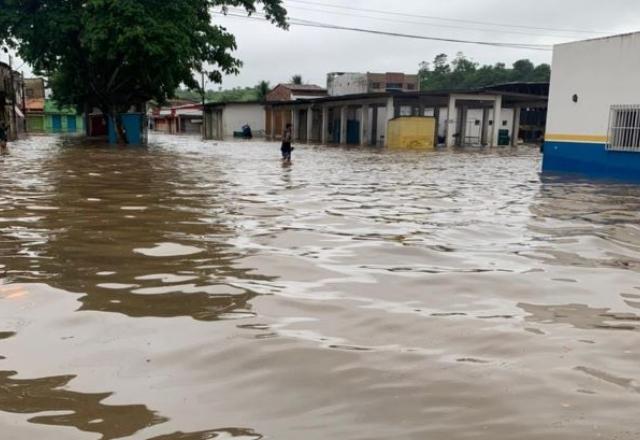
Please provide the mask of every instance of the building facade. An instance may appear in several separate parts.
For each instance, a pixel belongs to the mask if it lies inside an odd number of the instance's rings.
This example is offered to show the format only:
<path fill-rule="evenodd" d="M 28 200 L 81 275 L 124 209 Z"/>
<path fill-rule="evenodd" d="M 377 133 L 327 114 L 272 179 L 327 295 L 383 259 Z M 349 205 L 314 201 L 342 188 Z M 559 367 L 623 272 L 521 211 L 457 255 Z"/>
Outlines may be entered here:
<path fill-rule="evenodd" d="M 84 116 L 80 114 L 72 107 L 62 107 L 52 100 L 45 100 L 44 113 L 44 131 L 47 133 L 62 133 L 71 134 L 82 133 L 85 131 L 84 122 Z"/>
<path fill-rule="evenodd" d="M 272 103 L 271 122 L 267 121 L 267 138 L 278 140 L 285 124 L 292 123 L 294 140 L 323 144 L 339 144 L 396 147 L 393 140 L 404 137 L 403 132 L 390 137 L 390 131 L 397 129 L 401 131 L 408 126 L 417 127 L 421 133 L 425 126 L 432 127 L 433 133 L 425 142 L 448 147 L 459 146 L 484 146 L 517 145 L 519 141 L 521 114 L 523 108 L 545 108 L 547 97 L 534 94 L 497 90 L 481 90 L 462 92 L 451 91 L 431 92 L 393 92 L 360 94 Z M 393 122 L 402 118 L 428 118 L 424 123 L 414 121 L 409 124 Z"/>
<path fill-rule="evenodd" d="M 395 92 L 414 92 L 419 90 L 419 80 L 418 75 L 414 75 L 390 72 L 386 73 L 357 73 L 336 72 L 327 74 L 327 89 L 329 96 L 341 96 L 355 94 Z"/>
<path fill-rule="evenodd" d="M 205 106 L 205 139 L 222 140 L 233 137 L 240 134 L 244 126 L 248 125 L 251 129 L 253 136 L 260 138 L 265 136 L 266 125 L 265 122 L 265 105 L 261 102 L 254 101 L 250 102 L 232 102 L 210 103 Z"/>
<path fill-rule="evenodd" d="M 16 139 L 24 130 L 25 115 L 24 114 L 23 80 L 20 73 L 12 70 L 9 65 L 0 62 L 0 121 L 3 121 L 9 128 L 9 139 Z"/>
<path fill-rule="evenodd" d="M 203 108 L 201 103 L 188 103 L 164 107 L 155 107 L 148 115 L 151 122 L 151 126 L 154 131 L 170 134 L 202 134 L 202 118 Z"/>
<path fill-rule="evenodd" d="M 273 104 L 284 102 L 289 102 L 304 99 L 315 99 L 322 98 L 327 96 L 327 90 L 319 86 L 307 84 L 300 85 L 292 84 L 279 84 L 266 96 L 265 117 L 265 127 L 267 132 L 274 132 L 280 139 L 284 130 L 286 124 L 292 123 L 291 117 L 291 113 L 287 111 L 283 111 L 281 107 L 275 106 Z"/>
<path fill-rule="evenodd" d="M 640 68 L 640 32 L 610 37 L 558 45 L 554 49 L 546 136 L 544 150 L 543 170 L 549 172 L 575 172 L 604 177 L 640 179 L 640 88 L 638 84 L 638 72 Z"/>

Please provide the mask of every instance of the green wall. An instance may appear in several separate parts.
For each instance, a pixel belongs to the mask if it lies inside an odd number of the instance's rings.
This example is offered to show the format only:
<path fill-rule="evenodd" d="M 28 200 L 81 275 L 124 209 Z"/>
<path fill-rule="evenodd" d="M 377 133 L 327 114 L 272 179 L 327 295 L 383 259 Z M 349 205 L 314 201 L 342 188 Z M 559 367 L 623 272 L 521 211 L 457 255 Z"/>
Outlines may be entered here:
<path fill-rule="evenodd" d="M 44 128 L 46 133 L 84 133 L 84 117 L 81 115 L 55 114 L 46 114 L 44 118 Z M 75 120 L 76 125 L 75 130 L 72 130 L 73 122 L 70 123 L 69 119 Z M 56 122 L 57 119 L 60 123 L 59 126 Z"/>
<path fill-rule="evenodd" d="M 36 115 L 27 115 L 27 131 L 31 133 L 40 133 L 44 132 L 44 115 L 38 114 Z"/>

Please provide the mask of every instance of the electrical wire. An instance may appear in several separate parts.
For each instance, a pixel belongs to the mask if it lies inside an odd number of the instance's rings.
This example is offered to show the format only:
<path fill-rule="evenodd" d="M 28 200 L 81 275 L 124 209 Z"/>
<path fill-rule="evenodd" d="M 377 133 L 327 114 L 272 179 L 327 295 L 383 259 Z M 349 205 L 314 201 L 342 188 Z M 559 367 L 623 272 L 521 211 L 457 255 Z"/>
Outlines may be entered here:
<path fill-rule="evenodd" d="M 289 8 L 303 11 L 318 12 L 335 15 L 345 16 L 349 16 L 379 21 L 400 23 L 407 24 L 428 25 L 432 27 L 455 29 L 460 29 L 469 31 L 484 32 L 498 32 L 502 34 L 514 34 L 532 36 L 541 36 L 540 32 L 535 33 L 531 32 L 525 32 L 514 30 L 506 30 L 474 28 L 459 25 L 430 23 L 423 21 L 417 21 L 389 18 L 378 17 L 347 12 L 336 11 L 302 7 L 293 5 L 295 6 L 286 6 Z M 554 35 L 554 37 L 572 39 L 576 37 L 573 35 Z"/>
<path fill-rule="evenodd" d="M 328 7 L 338 9 L 365 12 L 370 12 L 380 14 L 416 18 L 422 18 L 432 20 L 454 22 L 490 26 L 496 26 L 510 28 L 535 30 L 542 31 L 563 32 L 585 34 L 609 34 L 610 32 L 597 31 L 580 29 L 565 29 L 545 27 L 541 27 L 513 24 L 509 24 L 452 18 L 398 12 L 366 8 L 358 8 L 321 2 L 305 0 L 285 0 L 288 2 L 308 5 Z"/>
<path fill-rule="evenodd" d="M 433 41 L 468 44 L 507 48 L 511 48 L 542 51 L 548 51 L 552 50 L 552 46 L 539 44 L 511 43 L 459 39 L 428 36 L 369 29 L 335 25 L 325 23 L 289 17 L 289 25 L 317 28 L 348 31 L 372 34 L 382 36 L 387 36 L 404 38 Z M 264 17 L 260 17 L 260 13 L 255 13 L 251 16 L 230 12 L 214 12 L 215 15 L 226 16 L 255 20 L 264 21 Z"/>

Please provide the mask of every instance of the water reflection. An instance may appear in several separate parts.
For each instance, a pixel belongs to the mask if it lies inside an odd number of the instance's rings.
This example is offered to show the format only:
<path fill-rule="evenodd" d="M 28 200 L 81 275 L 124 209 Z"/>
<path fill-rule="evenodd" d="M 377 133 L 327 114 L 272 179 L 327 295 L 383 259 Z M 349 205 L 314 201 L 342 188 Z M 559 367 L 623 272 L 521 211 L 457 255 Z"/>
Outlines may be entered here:
<path fill-rule="evenodd" d="M 635 187 L 539 180 L 539 153 L 525 148 L 442 151 L 426 153 L 300 146 L 292 167 L 282 168 L 278 145 L 258 143 L 205 144 L 187 137 L 160 137 L 149 149 L 121 150 L 58 144 L 17 147 L 0 164 L 0 267 L 9 290 L 0 290 L 3 369 L 20 371 L 20 377 L 6 371 L 3 381 L 15 390 L 43 389 L 30 405 L 38 418 L 88 428 L 102 416 L 83 412 L 77 402 L 87 395 L 69 391 L 70 384 L 108 391 L 136 409 L 125 423 L 112 414 L 100 428 L 106 437 L 121 428 L 124 437 L 159 440 L 293 438 L 317 439 L 472 438 L 512 439 L 514 431 L 531 440 L 588 438 L 597 424 L 602 438 L 623 438 L 619 426 L 636 426 L 634 379 L 637 369 L 640 239 L 640 192 Z M 3 391 L 6 409 L 0 415 L 14 422 L 7 414 L 22 404 L 22 393 Z M 111 413 L 104 394 L 88 395 L 90 411 Z M 61 392 L 66 405 L 62 414 L 45 403 Z"/>
<path fill-rule="evenodd" d="M 171 153 L 145 149 L 124 150 L 90 149 L 69 145 L 48 157 L 32 171 L 38 180 L 30 186 L 13 182 L 13 187 L 5 188 L 5 197 L 9 198 L 8 209 L 3 214 L 7 227 L 0 230 L 4 245 L 0 255 L 0 262 L 9 267 L 8 280 L 12 282 L 31 282 L 43 280 L 55 287 L 84 294 L 81 309 L 115 312 L 137 317 L 150 316 L 162 317 L 189 316 L 201 320 L 213 320 L 232 311 L 249 309 L 253 291 L 230 285 L 237 280 L 264 280 L 268 278 L 255 276 L 236 262 L 241 255 L 227 243 L 234 235 L 233 225 L 221 215 L 230 208 L 224 200 L 225 186 L 219 182 L 225 177 L 215 162 L 197 163 Z M 177 278 L 188 276 L 191 280 L 188 287 L 167 277 L 152 277 L 157 274 L 170 274 Z"/>
<path fill-rule="evenodd" d="M 552 305 L 546 306 L 521 303 L 517 305 L 530 315 L 525 318 L 529 322 L 535 322 L 545 324 L 568 324 L 580 329 L 634 330 L 636 330 L 640 322 L 640 316 L 630 313 L 612 313 L 609 308 L 595 308 L 579 304 L 557 305 Z"/>
<path fill-rule="evenodd" d="M 264 437 L 254 432 L 255 431 L 239 428 L 229 428 L 227 429 L 223 429 L 197 432 L 193 433 L 186 433 L 178 432 L 171 434 L 151 438 L 148 440 L 197 440 L 224 439 L 233 438 L 239 440 L 259 440 Z"/>
<path fill-rule="evenodd" d="M 28 421 L 37 424 L 74 427 L 82 431 L 101 434 L 104 440 L 128 437 L 142 429 L 165 422 L 167 419 L 156 414 L 143 405 L 108 405 L 101 402 L 109 397 L 111 393 L 92 394 L 76 392 L 64 389 L 75 376 L 48 377 L 35 379 L 15 379 L 16 372 L 0 371 L 0 411 L 23 414 L 51 413 L 32 417 Z"/>

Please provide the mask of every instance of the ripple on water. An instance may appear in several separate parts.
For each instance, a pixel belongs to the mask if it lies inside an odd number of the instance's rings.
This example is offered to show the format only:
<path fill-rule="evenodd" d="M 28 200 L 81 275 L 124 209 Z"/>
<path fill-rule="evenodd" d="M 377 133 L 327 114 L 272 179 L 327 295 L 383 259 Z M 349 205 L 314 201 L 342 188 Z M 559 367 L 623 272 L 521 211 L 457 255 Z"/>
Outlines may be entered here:
<path fill-rule="evenodd" d="M 158 243 L 155 247 L 149 248 L 138 248 L 134 249 L 134 252 L 147 256 L 154 257 L 167 257 L 188 256 L 198 254 L 204 252 L 203 250 L 194 246 L 183 245 L 176 243 Z"/>
<path fill-rule="evenodd" d="M 468 149 L 427 152 L 310 146 L 298 146 L 293 167 L 281 168 L 278 144 L 261 142 L 203 143 L 195 136 L 153 136 L 149 148 L 116 149 L 59 138 L 40 137 L 13 143 L 9 155 L 0 157 L 0 358 L 0 423 L 7 438 L 117 438 L 158 440 L 255 439 L 357 440 L 466 438 L 512 439 L 515 433 L 529 440 L 591 438 L 639 438 L 637 351 L 639 344 L 640 188 L 628 185 L 555 179 L 539 175 L 540 156 L 536 148 Z M 37 428 L 36 435 L 22 436 L 23 428 Z"/>

